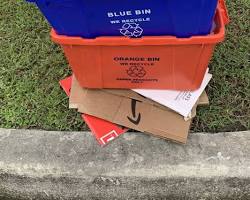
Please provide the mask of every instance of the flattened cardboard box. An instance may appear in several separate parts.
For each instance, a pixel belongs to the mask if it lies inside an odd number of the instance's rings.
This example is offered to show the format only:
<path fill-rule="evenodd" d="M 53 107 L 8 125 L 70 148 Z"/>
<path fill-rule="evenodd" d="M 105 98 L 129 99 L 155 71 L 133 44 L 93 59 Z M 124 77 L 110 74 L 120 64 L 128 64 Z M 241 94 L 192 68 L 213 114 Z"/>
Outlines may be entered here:
<path fill-rule="evenodd" d="M 131 90 L 115 90 L 89 89 L 81 88 L 74 76 L 73 78 L 71 92 L 70 96 L 69 107 L 78 109 L 79 112 L 89 114 L 123 126 L 143 132 L 151 133 L 152 135 L 176 141 L 182 143 L 186 143 L 187 138 L 192 119 L 185 121 L 182 116 L 163 106 L 136 93 Z M 205 93 L 200 98 L 198 104 L 208 104 L 208 99 Z M 193 110 L 193 118 L 195 115 L 196 105 Z"/>

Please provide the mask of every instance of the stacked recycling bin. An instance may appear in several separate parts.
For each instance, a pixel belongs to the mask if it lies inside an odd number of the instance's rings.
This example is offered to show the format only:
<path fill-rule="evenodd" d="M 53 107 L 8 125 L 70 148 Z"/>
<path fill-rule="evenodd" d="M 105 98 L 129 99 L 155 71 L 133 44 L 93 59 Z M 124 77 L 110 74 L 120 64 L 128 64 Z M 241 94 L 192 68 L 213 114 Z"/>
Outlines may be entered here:
<path fill-rule="evenodd" d="M 127 93 L 129 89 L 171 90 L 184 91 L 195 91 L 200 88 L 207 70 L 215 45 L 223 40 L 225 35 L 225 26 L 229 21 L 225 4 L 223 0 L 189 0 L 155 0 L 143 1 L 126 0 L 122 1 L 108 0 L 27 0 L 36 4 L 52 26 L 51 37 L 54 42 L 61 45 L 79 87 L 85 90 L 97 89 L 112 93 L 112 89 L 121 89 L 118 93 Z M 132 116 L 136 116 L 135 110 L 136 103 L 132 104 Z M 97 116 L 116 123 L 115 119 L 96 115 Z M 142 131 L 141 129 L 125 123 L 127 127 Z M 88 114 L 90 109 L 81 109 Z M 135 98 L 130 96 L 136 102 L 142 101 Z"/>

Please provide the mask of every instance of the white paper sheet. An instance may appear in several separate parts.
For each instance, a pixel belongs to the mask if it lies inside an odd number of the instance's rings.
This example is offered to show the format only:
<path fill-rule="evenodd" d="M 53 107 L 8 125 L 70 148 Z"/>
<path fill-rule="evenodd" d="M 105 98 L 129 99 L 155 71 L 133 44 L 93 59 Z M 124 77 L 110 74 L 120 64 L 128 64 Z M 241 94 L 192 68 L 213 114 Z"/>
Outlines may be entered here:
<path fill-rule="evenodd" d="M 159 103 L 175 111 L 185 117 L 189 117 L 190 114 L 192 109 L 200 96 L 211 79 L 212 75 L 207 72 L 209 71 L 207 71 L 202 82 L 201 86 L 198 90 L 192 91 L 183 91 L 165 90 L 161 90 L 141 89 L 134 89 L 132 90 L 142 95 Z"/>

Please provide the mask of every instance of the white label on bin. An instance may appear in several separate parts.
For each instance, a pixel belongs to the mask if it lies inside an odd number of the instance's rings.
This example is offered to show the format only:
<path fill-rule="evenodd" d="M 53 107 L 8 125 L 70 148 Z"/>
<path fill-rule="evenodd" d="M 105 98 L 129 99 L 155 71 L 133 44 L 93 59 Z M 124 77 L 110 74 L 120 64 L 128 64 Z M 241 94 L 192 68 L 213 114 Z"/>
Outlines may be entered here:
<path fill-rule="evenodd" d="M 152 12 L 151 9 L 139 9 L 137 10 L 132 10 L 113 12 L 108 12 L 107 15 L 110 20 L 110 23 L 113 25 L 117 24 L 121 24 L 121 28 L 119 30 L 122 35 L 129 37 L 139 37 L 143 34 L 144 30 L 143 31 L 142 23 L 146 22 L 150 22 L 151 20 L 150 16 Z"/>

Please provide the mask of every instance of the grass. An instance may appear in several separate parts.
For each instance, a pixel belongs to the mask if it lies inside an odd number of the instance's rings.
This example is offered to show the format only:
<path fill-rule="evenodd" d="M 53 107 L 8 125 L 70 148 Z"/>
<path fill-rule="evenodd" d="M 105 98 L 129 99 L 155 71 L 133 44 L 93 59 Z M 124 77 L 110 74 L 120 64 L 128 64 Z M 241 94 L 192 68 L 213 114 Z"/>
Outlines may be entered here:
<path fill-rule="evenodd" d="M 7 0 L 0 0 L 0 56 L 1 60 L 0 67 L 0 127 L 5 128 L 35 128 L 49 130 L 86 130 L 87 127 L 76 112 L 68 109 L 68 99 L 58 84 L 59 80 L 67 76 L 71 73 L 67 66 L 67 63 L 61 50 L 58 46 L 52 43 L 49 36 L 49 26 L 36 7 L 29 4 L 22 0 L 11 1 Z M 207 89 L 211 103 L 209 107 L 200 108 L 193 124 L 192 131 L 199 131 L 213 132 L 222 131 L 234 131 L 250 129 L 250 76 L 249 59 L 250 35 L 249 28 L 250 24 L 249 20 L 250 0 L 238 0 L 236 1 L 227 1 L 229 11 L 231 20 L 230 24 L 227 28 L 227 37 L 225 42 L 217 46 L 213 59 L 209 67 L 213 75 L 213 79 Z"/>

